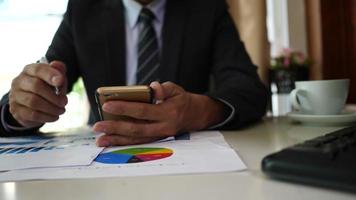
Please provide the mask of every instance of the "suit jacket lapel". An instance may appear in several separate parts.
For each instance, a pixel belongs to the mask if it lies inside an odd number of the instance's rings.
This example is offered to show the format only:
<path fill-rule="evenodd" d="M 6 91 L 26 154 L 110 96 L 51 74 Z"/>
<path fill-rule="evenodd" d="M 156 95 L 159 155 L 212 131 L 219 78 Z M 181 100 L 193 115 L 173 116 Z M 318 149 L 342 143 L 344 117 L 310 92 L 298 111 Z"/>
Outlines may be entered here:
<path fill-rule="evenodd" d="M 165 17 L 162 35 L 163 44 L 162 51 L 161 69 L 159 71 L 160 82 L 169 81 L 177 81 L 177 67 L 179 63 L 179 59 L 180 55 L 186 17 L 186 7 L 185 9 L 186 4 L 184 0 L 168 0 L 166 6 Z"/>
<path fill-rule="evenodd" d="M 108 84 L 111 85 L 125 85 L 126 83 L 126 40 L 125 27 L 124 8 L 121 0 L 106 0 L 105 4 L 107 5 L 108 11 L 106 15 L 107 39 L 106 37 L 107 46 L 109 54 L 108 56 L 109 62 L 109 66 L 106 73 L 110 74 L 109 75 L 109 79 Z M 114 23 L 109 22 L 114 20 Z"/>

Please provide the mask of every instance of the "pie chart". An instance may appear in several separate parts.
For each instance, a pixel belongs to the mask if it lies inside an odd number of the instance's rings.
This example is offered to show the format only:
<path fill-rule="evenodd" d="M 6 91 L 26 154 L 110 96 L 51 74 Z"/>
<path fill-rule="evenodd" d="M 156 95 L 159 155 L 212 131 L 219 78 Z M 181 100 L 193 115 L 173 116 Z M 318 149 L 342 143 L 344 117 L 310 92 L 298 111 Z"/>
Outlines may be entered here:
<path fill-rule="evenodd" d="M 169 157 L 173 155 L 173 151 L 171 149 L 165 148 L 149 147 L 146 147 L 142 148 L 130 148 L 118 150 L 113 151 L 100 154 L 95 160 L 95 162 L 106 164 L 123 164 L 136 163 L 152 161 L 161 159 Z"/>

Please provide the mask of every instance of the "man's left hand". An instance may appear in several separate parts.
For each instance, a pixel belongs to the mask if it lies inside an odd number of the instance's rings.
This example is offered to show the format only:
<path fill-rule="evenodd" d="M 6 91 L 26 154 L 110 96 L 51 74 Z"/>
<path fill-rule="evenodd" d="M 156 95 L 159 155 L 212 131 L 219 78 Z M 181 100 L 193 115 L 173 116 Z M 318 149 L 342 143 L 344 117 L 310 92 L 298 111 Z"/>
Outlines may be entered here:
<path fill-rule="evenodd" d="M 155 97 L 157 104 L 151 104 L 134 102 L 120 101 L 111 101 L 104 104 L 102 108 L 105 112 L 117 115 L 127 116 L 133 118 L 132 120 L 108 121 L 101 121 L 96 123 L 93 128 L 96 132 L 106 133 L 97 140 L 97 146 L 108 146 L 125 145 L 146 143 L 151 142 L 171 136 L 174 136 L 177 132 L 200 130 L 221 122 L 224 118 L 223 113 L 224 105 L 220 102 L 212 99 L 206 96 L 190 93 L 174 83 L 168 82 L 161 84 L 157 82 L 153 82 L 150 86 L 154 91 Z"/>

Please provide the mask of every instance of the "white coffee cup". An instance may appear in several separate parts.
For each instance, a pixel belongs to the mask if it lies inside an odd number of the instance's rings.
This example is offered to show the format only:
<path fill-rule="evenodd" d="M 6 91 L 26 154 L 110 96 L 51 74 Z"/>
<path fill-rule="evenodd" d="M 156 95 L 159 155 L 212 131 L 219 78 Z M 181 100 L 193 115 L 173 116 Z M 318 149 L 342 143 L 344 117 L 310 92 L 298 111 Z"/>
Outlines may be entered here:
<path fill-rule="evenodd" d="M 349 79 L 338 79 L 336 80 L 329 80 L 307 81 L 298 81 L 294 83 L 296 87 L 290 94 L 290 99 L 293 107 L 303 114 L 318 115 L 333 115 L 340 114 L 345 104 L 348 95 L 349 87 Z"/>

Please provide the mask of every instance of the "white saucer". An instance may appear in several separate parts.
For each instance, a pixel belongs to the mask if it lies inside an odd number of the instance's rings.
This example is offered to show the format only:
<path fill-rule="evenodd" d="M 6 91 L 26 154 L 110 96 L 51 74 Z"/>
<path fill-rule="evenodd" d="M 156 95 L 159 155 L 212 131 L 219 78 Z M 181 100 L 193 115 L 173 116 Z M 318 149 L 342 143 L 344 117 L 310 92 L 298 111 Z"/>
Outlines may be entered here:
<path fill-rule="evenodd" d="M 304 114 L 297 112 L 291 112 L 287 114 L 288 117 L 294 121 L 296 121 L 307 124 L 325 125 L 332 126 L 344 126 L 349 125 L 355 123 L 356 125 L 356 112 L 354 111 L 344 111 L 340 114 L 336 115 L 314 115 Z"/>

